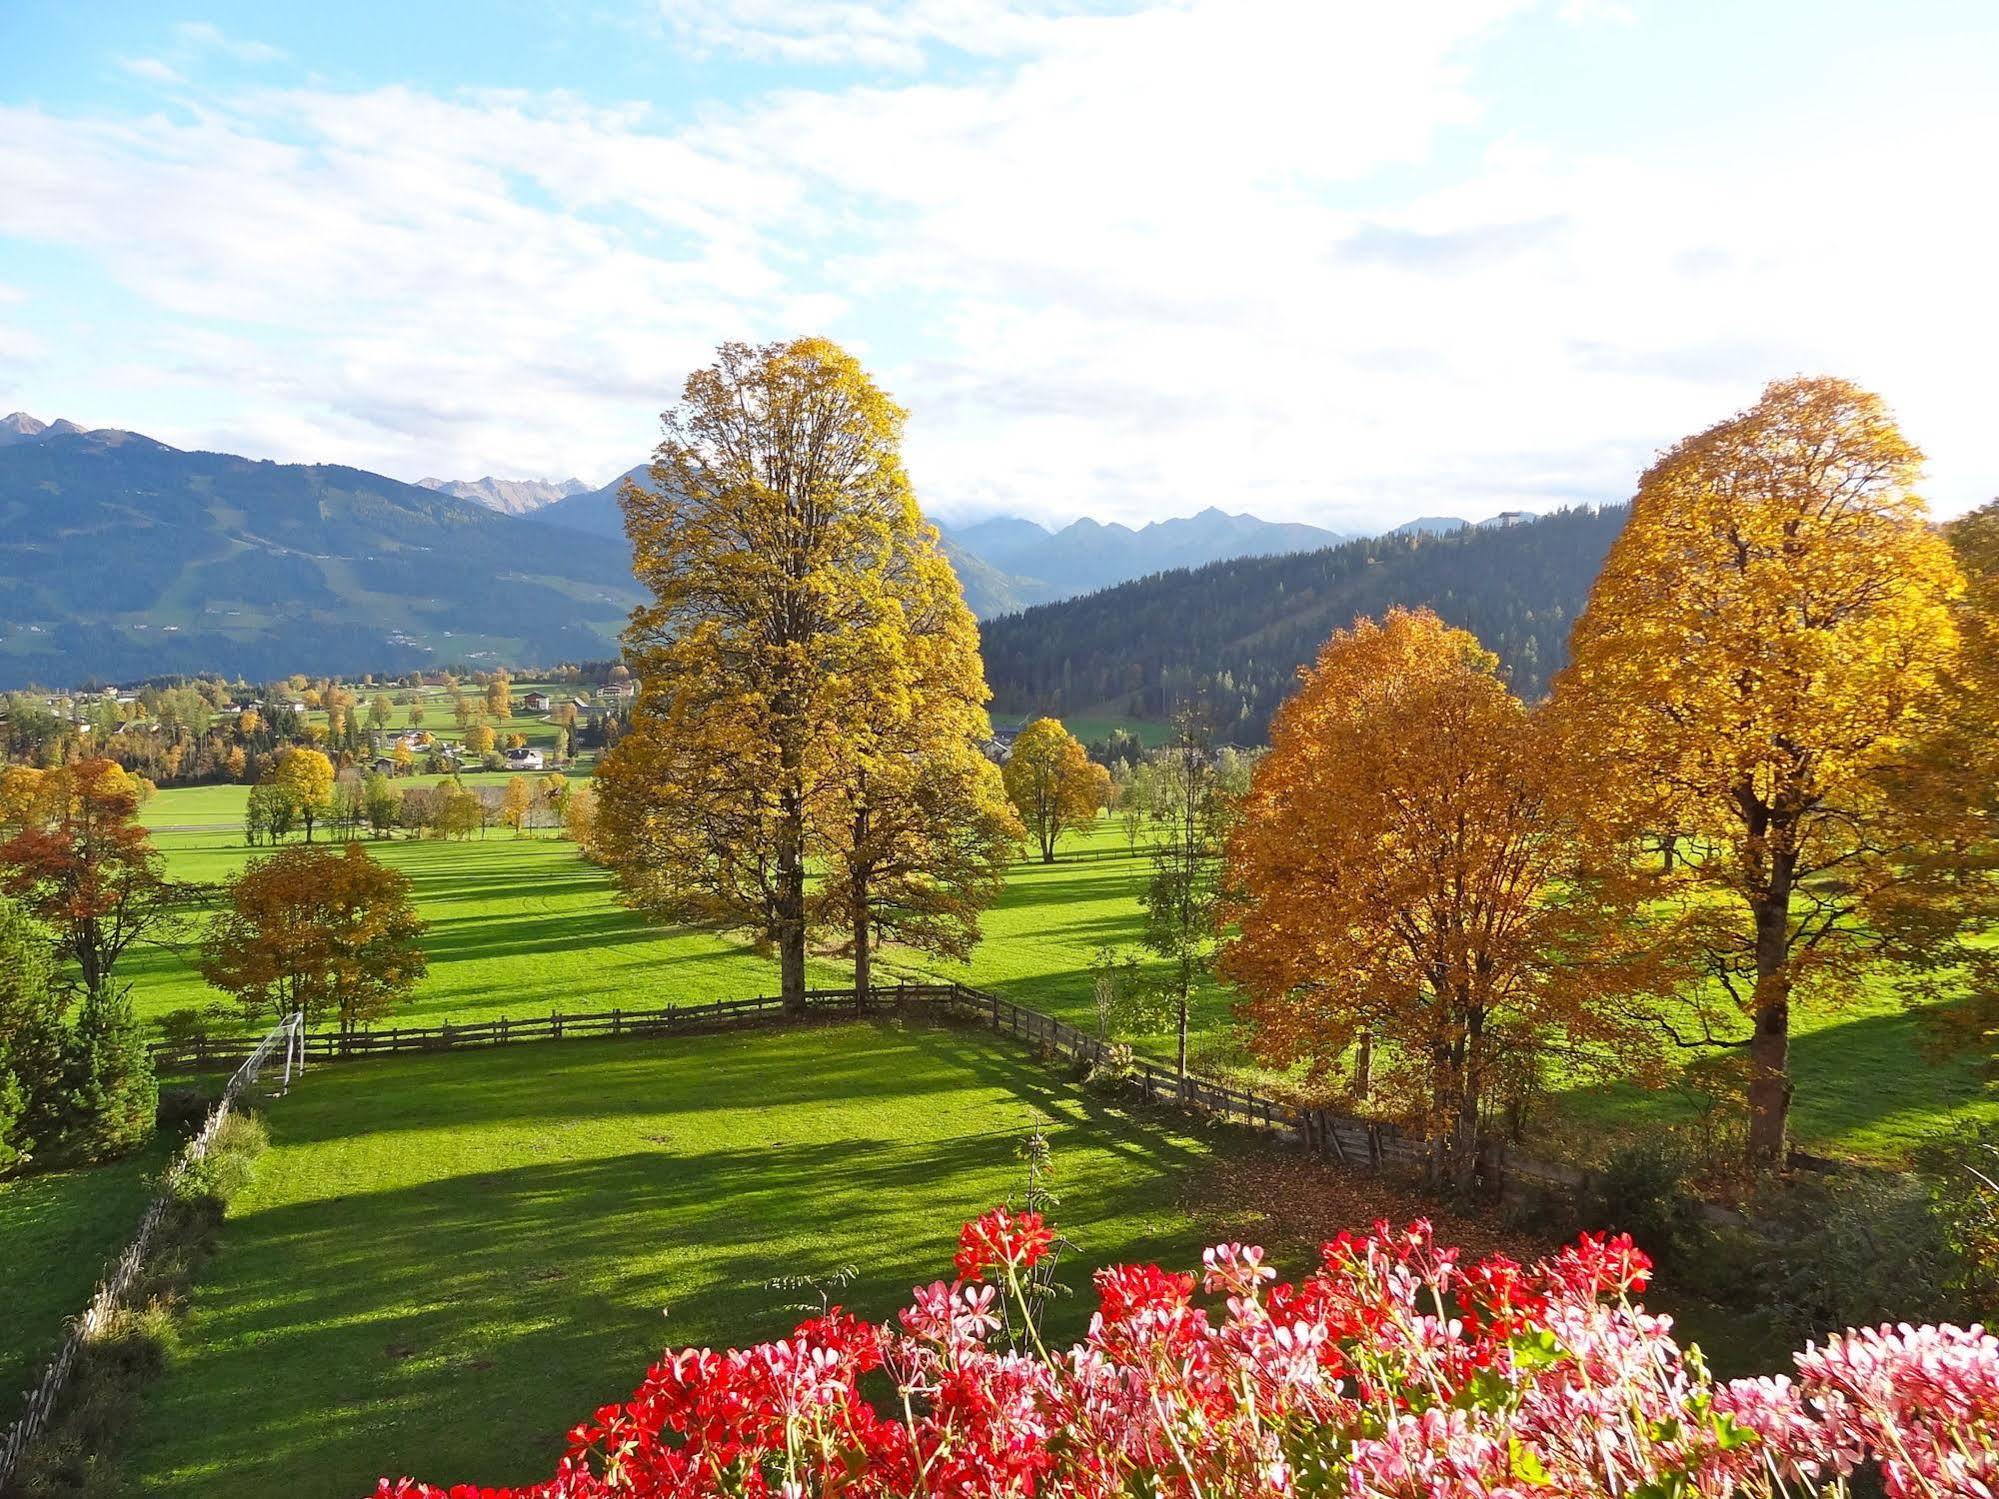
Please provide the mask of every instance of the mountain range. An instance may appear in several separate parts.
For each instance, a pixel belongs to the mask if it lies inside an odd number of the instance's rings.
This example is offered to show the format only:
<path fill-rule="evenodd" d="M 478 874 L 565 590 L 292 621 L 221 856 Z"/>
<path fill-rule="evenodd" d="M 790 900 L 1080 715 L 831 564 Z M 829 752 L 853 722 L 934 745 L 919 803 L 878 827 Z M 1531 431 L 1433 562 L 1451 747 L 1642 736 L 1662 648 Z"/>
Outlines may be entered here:
<path fill-rule="evenodd" d="M 1513 688 L 1529 701 L 1542 695 L 1565 657 L 1568 633 L 1625 518 L 1623 506 L 1605 506 L 1349 541 L 1329 548 L 1278 556 L 1236 558 L 1155 575 L 981 624 L 982 649 L 996 719 L 1042 713 L 1065 717 L 1129 717 L 1162 721 L 1183 705 L 1201 704 L 1224 736 L 1244 744 L 1264 742 L 1272 713 L 1331 632 L 1397 605 L 1433 607 L 1447 622 L 1469 630 L 1500 656 Z"/>
<path fill-rule="evenodd" d="M 16 413 L 0 429 L 0 686 L 124 679 L 175 672 L 218 671 L 259 679 L 294 672 L 398 671 L 442 661 L 520 662 L 599 658 L 613 654 L 617 631 L 639 595 L 622 541 L 539 526 L 468 500 L 345 466 L 280 464 L 215 453 L 182 451 L 133 432 L 41 423 Z"/>
<path fill-rule="evenodd" d="M 486 476 L 474 481 L 447 481 L 428 477 L 416 481 L 419 487 L 473 501 L 498 512 L 513 515 L 525 515 L 567 497 L 587 491 L 591 487 L 579 479 L 573 478 L 558 483 L 542 480 L 509 480 Z"/>
<path fill-rule="evenodd" d="M 219 453 L 183 451 L 134 432 L 39 420 L 20 411 L 0 419 L 0 687 L 214 670 L 256 678 L 302 671 L 404 670 L 425 663 L 493 660 L 521 664 L 607 656 L 637 595 L 618 496 L 626 478 L 649 482 L 645 464 L 594 490 L 579 480 L 401 481 L 343 465 L 270 463 Z M 1084 518 L 1056 530 L 1015 516 L 939 528 L 972 610 L 983 620 L 1218 561 L 1316 552 L 1350 539 L 1311 525 L 1271 522 L 1214 508 L 1136 528 Z M 1469 529 L 1462 519 L 1429 516 L 1398 529 L 1407 536 Z"/>

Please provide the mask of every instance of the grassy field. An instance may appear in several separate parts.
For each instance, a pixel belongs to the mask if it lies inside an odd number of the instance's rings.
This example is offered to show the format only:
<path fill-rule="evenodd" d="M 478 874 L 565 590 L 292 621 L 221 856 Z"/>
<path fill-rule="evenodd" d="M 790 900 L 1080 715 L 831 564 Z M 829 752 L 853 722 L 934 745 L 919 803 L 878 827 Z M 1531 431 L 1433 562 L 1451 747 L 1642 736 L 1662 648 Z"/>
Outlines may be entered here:
<path fill-rule="evenodd" d="M 148 1197 L 147 1178 L 167 1163 L 170 1142 L 157 1139 L 152 1147 L 113 1165 L 39 1174 L 0 1183 L 0 1263 L 5 1265 L 5 1313 L 0 1318 L 0 1427 L 12 1418 L 13 1400 L 38 1374 L 62 1338 L 66 1320 L 83 1309 L 106 1262 L 130 1240 Z"/>
<path fill-rule="evenodd" d="M 410 873 L 431 928 L 431 974 L 402 1016 L 408 1023 L 660 1004 L 775 991 L 774 965 L 738 942 L 709 933 L 653 927 L 614 903 L 609 878 L 555 838 L 521 839 L 499 830 L 482 840 L 370 842 L 371 852 Z M 1966 1059 L 1938 1060 L 1925 1052 L 1918 1018 L 1879 990 L 1837 1010 L 1803 1005 L 1794 1016 L 1797 1096 L 1793 1130 L 1806 1147 L 1889 1161 L 1953 1112 L 1999 1113 L 1999 1102 Z M 968 965 L 944 964 L 907 955 L 887 955 L 884 973 L 953 978 L 995 990 L 1084 1026 L 1094 1026 L 1089 964 L 1102 948 L 1133 950 L 1139 927 L 1138 895 L 1151 868 L 1145 857 L 1014 865 L 1001 900 L 983 916 L 984 940 Z M 1563 1101 L 1563 1111 L 1597 1133 L 1614 1127 L 1637 1132 L 1691 1116 L 1694 1104 L 1682 1090 L 1578 1089 Z M 147 1016 L 215 999 L 181 956 L 152 950 L 125 960 L 138 1007 Z M 163 832 L 157 838 L 176 877 L 208 881 L 223 878 L 252 854 L 225 818 L 220 832 Z M 1206 1070 L 1249 1070 L 1225 990 L 1210 982 L 1196 996 L 1191 1039 L 1193 1054 Z M 163 790 L 147 805 L 148 820 L 166 828 L 201 823 L 228 787 Z M 1062 852 L 1123 852 L 1123 832 L 1108 820 L 1063 840 Z M 1130 1039 L 1157 1056 L 1171 1055 L 1171 1033 L 1163 1028 Z M 814 962 L 813 981 L 836 986 L 849 977 L 841 964 Z"/>
<path fill-rule="evenodd" d="M 787 1329 L 801 1294 L 767 1288 L 774 1276 L 858 1271 L 840 1301 L 870 1316 L 890 1315 L 913 1285 L 947 1275 L 958 1223 L 1021 1189 L 1020 1138 L 1040 1122 L 1053 1145 L 1062 1222 L 1078 1247 L 1062 1278 L 1086 1289 L 1088 1267 L 1126 1258 L 1191 1259 L 1202 1233 L 1182 1204 L 1219 1145 L 1190 1122 L 1127 1114 L 1060 1083 L 1005 1043 L 981 1033 L 852 1025 L 634 1043 L 562 1043 L 441 1059 L 404 1059 L 319 1069 L 268 1113 L 273 1146 L 224 1229 L 224 1246 L 197 1290 L 181 1357 L 147 1397 L 128 1456 L 128 1491 L 151 1495 L 358 1495 L 383 1471 L 498 1484 L 547 1475 L 568 1425 L 629 1389 L 663 1344 L 736 1344 Z M 1059 1303 L 1058 1332 L 1077 1333 L 1085 1300 Z"/>
<path fill-rule="evenodd" d="M 373 856 L 408 873 L 430 931 L 425 944 L 431 968 L 414 1001 L 395 1017 L 405 1023 L 433 1024 L 443 1020 L 629 1008 L 774 992 L 775 968 L 742 945 L 705 932 L 654 927 L 613 901 L 608 876 L 577 856 L 573 844 L 550 837 L 521 839 L 502 829 L 480 841 L 392 840 L 367 844 Z M 132 983 L 135 1004 L 143 1018 L 223 998 L 205 985 L 186 957 L 164 948 L 129 956 L 120 973 Z M 157 838 L 175 878 L 217 882 L 256 854 L 233 833 L 166 833 Z M 816 971 L 826 983 L 840 982 L 840 973 L 829 966 Z"/>
<path fill-rule="evenodd" d="M 187 830 L 234 831 L 241 828 L 250 787 L 240 784 L 221 784 L 189 787 L 175 787 L 157 792 L 140 807 L 140 824 L 157 831 Z M 441 774 L 415 774 L 394 780 L 397 787 L 430 787 L 448 779 L 456 779 L 467 787 L 502 786 L 517 773 L 536 780 L 540 773 L 527 772 L 468 770 L 452 778 Z M 571 781 L 589 778 L 594 760 L 585 759 L 561 772 Z"/>

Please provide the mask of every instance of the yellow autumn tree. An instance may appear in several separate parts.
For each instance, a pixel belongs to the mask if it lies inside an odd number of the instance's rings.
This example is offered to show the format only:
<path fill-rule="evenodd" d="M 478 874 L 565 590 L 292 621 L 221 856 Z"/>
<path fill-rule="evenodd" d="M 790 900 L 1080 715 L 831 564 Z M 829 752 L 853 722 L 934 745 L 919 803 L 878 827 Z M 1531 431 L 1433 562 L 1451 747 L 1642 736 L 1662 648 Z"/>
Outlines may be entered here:
<path fill-rule="evenodd" d="M 628 483 L 622 496 L 637 576 L 653 596 L 625 631 L 625 668 L 640 684 L 629 728 L 599 769 L 596 847 L 614 869 L 627 902 L 666 919 L 703 921 L 748 932 L 777 950 L 784 1001 L 803 1007 L 810 908 L 807 889 L 808 842 L 840 788 L 853 691 L 844 668 L 869 655 L 860 638 L 888 626 L 900 580 L 928 539 L 898 453 L 904 415 L 848 353 L 825 339 L 806 338 L 760 346 L 724 344 L 714 364 L 689 376 L 679 405 L 665 415 L 650 488 Z"/>
<path fill-rule="evenodd" d="M 1054 863 L 1056 844 L 1063 833 L 1093 822 L 1103 802 L 1109 772 L 1091 762 L 1083 745 L 1055 719 L 1043 717 L 1032 722 L 1016 736 L 1003 770 L 1004 788 L 1039 849 L 1044 863 Z"/>
<path fill-rule="evenodd" d="M 481 758 L 493 752 L 496 744 L 496 737 L 492 728 L 484 723 L 474 723 L 465 731 L 462 742 L 465 752 L 471 756 Z"/>
<path fill-rule="evenodd" d="M 330 757 L 315 749 L 294 747 L 280 751 L 263 775 L 262 782 L 284 797 L 304 826 L 307 844 L 311 844 L 315 824 L 330 813 L 335 775 Z"/>
<path fill-rule="evenodd" d="M 1921 458 L 1878 397 L 1840 379 L 1775 381 L 1753 407 L 1677 444 L 1648 471 L 1573 636 L 1572 660 L 1555 687 L 1569 754 L 1591 766 L 1580 811 L 1600 864 L 1647 870 L 1634 892 L 1656 924 L 1701 958 L 1711 978 L 1696 1023 L 1673 1031 L 1684 1044 L 1746 1053 L 1750 1159 L 1761 1165 L 1782 1164 L 1793 1088 L 1789 1052 L 1793 1003 L 1807 996 L 1836 1001 L 1879 959 L 1918 996 L 1980 958 L 1962 939 L 1992 912 L 1990 863 L 1972 786 L 1928 747 L 1960 716 L 1953 685 L 1960 652 L 1958 569 L 1914 490 Z"/>
<path fill-rule="evenodd" d="M 978 746 L 990 731 L 977 629 L 953 572 L 927 526 L 909 544 L 906 558 L 879 599 L 874 627 L 847 636 L 848 657 L 837 663 L 847 697 L 839 712 L 846 730 L 833 745 L 826 800 L 816 820 L 813 851 L 827 871 L 815 901 L 821 924 L 842 934 L 833 950 L 853 960 L 856 994 L 864 1004 L 871 991 L 874 950 L 887 943 L 963 960 L 980 939 L 979 912 L 996 898 L 1024 834 L 1005 793 L 998 770 Z"/>
<path fill-rule="evenodd" d="M 1533 1086 L 1550 1049 L 1560 1046 L 1571 1065 L 1632 1066 L 1639 1029 L 1629 999 L 1656 986 L 1657 974 L 1623 935 L 1621 917 L 1571 881 L 1574 844 L 1558 811 L 1561 762 L 1475 638 L 1425 611 L 1397 611 L 1333 635 L 1280 713 L 1226 838 L 1223 919 L 1236 930 L 1219 955 L 1219 973 L 1245 990 L 1254 1049 L 1278 1066 L 1303 1062 L 1320 1081 L 1345 1057 L 1376 1047 L 1376 1080 L 1387 1100 L 1443 1144 L 1442 1163 L 1461 1186 L 1472 1183 L 1483 1120 Z"/>
<path fill-rule="evenodd" d="M 510 777 L 504 788 L 500 810 L 501 820 L 513 829 L 516 837 L 521 836 L 529 826 L 535 803 L 534 789 L 525 776 L 516 775 Z"/>

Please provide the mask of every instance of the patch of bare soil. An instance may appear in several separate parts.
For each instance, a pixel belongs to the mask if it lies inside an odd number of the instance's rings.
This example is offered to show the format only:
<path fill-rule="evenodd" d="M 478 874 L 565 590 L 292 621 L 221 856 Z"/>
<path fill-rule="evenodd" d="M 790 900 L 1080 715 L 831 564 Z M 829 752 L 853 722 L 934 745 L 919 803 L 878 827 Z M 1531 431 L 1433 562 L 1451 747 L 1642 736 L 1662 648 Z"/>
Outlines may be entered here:
<path fill-rule="evenodd" d="M 1275 1147 L 1220 1156 L 1192 1183 L 1188 1204 L 1210 1242 L 1233 1239 L 1264 1244 L 1282 1279 L 1295 1279 L 1318 1265 L 1318 1247 L 1344 1230 L 1363 1232 L 1380 1218 L 1398 1226 L 1427 1217 L 1439 1243 L 1458 1246 L 1469 1259 L 1502 1252 L 1522 1261 L 1533 1261 L 1557 1247 L 1551 1239 L 1506 1222 L 1496 1209 L 1467 1209 L 1433 1196 L 1418 1183 L 1394 1175 L 1354 1169 L 1298 1152 Z"/>

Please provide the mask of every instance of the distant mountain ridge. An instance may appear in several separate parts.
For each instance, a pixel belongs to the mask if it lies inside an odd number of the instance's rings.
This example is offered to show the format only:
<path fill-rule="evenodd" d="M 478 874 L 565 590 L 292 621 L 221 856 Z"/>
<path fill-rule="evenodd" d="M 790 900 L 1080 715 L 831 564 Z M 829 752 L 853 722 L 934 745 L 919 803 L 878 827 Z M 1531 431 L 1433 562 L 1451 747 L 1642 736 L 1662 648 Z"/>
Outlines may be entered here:
<path fill-rule="evenodd" d="M 473 481 L 447 481 L 428 477 L 416 481 L 419 487 L 474 501 L 498 512 L 513 515 L 525 515 L 571 496 L 589 491 L 590 486 L 580 479 L 572 478 L 559 483 L 545 480 L 508 480 L 485 476 Z"/>
<path fill-rule="evenodd" d="M 60 418 L 51 423 L 45 423 L 24 412 L 16 411 L 0 419 L 0 447 L 38 441 L 51 437 L 84 433 L 86 429 L 71 420 Z M 110 432 L 118 429 L 103 429 Z"/>
<path fill-rule="evenodd" d="M 1569 630 L 1625 518 L 1624 506 L 1563 510 L 1540 518 L 1357 540 L 1310 552 L 1230 559 L 1123 583 L 1113 588 L 982 622 L 982 648 L 995 714 L 1130 717 L 1160 721 L 1189 701 L 1204 705 L 1225 737 L 1246 745 L 1266 740 L 1271 715 L 1331 632 L 1397 605 L 1430 607 L 1499 654 L 1515 690 L 1530 700 L 1542 695 L 1565 656 Z"/>
<path fill-rule="evenodd" d="M 1192 516 L 1155 521 L 1138 528 L 1082 518 L 1054 532 L 1020 517 L 996 517 L 962 527 L 939 527 L 946 540 L 1008 578 L 1012 605 L 1018 607 L 1068 598 L 1169 569 L 1198 566 L 1233 557 L 1276 555 L 1319 548 L 1348 539 L 1347 535 L 1300 523 L 1272 522 L 1212 506 Z"/>
<path fill-rule="evenodd" d="M 543 528 L 467 500 L 344 466 L 275 464 L 226 454 L 187 452 L 117 428 L 88 432 L 10 418 L 0 450 L 0 687 L 132 678 L 173 672 L 218 671 L 258 678 L 298 671 L 404 670 L 442 662 L 490 660 L 495 664 L 601 657 L 614 653 L 617 632 L 639 595 L 624 546 L 599 537 Z"/>
<path fill-rule="evenodd" d="M 543 662 L 611 654 L 628 608 L 638 600 L 618 497 L 626 479 L 651 482 L 643 463 L 601 488 L 536 480 L 423 481 L 413 485 L 347 466 L 278 464 L 219 453 L 185 452 L 136 433 L 14 413 L 0 419 L 0 686 L 214 669 L 261 677 L 301 670 L 401 669 L 441 661 Z M 1202 591 L 1259 576 L 1277 590 L 1275 602 L 1226 603 L 1230 618 L 1251 619 L 1241 668 L 1260 681 L 1272 657 L 1262 646 L 1315 597 L 1312 556 L 1360 556 L 1340 532 L 1209 509 L 1135 527 L 1083 518 L 1057 530 L 1011 515 L 940 527 L 943 547 L 993 642 L 1024 638 L 1002 617 L 1027 610 L 1027 619 L 1119 617 L 1171 595 L 1173 610 L 1126 642 L 1143 656 L 1216 609 Z M 1527 512 L 1510 512 L 1474 525 L 1455 517 L 1419 517 L 1366 551 L 1370 566 L 1402 555 L 1385 542 L 1495 536 L 1540 526 Z M 1047 706 L 1046 665 L 1003 655 L 990 669 L 1009 702 Z M 1206 670 L 1207 646 L 1179 653 L 1174 672 Z M 1472 576 L 1457 586 L 1481 597 L 1511 584 Z M 1088 678 L 1090 645 L 1060 667 Z M 1079 615 L 1055 616 L 1036 606 L 1074 599 Z M 1065 687 L 1068 711 L 1082 699 Z"/>

